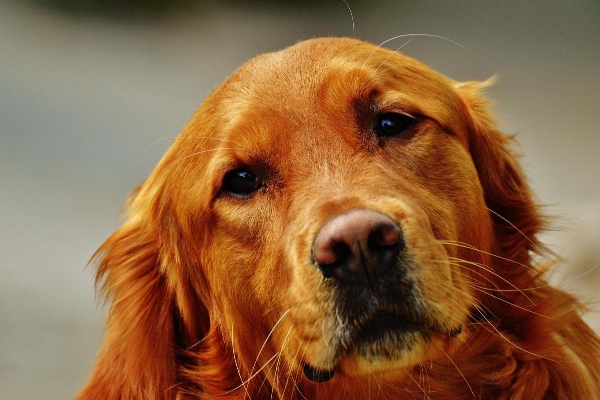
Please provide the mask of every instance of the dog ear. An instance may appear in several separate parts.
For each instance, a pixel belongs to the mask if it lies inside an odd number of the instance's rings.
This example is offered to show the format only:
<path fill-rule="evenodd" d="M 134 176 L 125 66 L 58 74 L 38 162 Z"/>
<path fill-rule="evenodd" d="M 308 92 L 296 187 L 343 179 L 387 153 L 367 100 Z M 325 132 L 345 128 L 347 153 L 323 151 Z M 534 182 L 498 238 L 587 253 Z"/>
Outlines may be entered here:
<path fill-rule="evenodd" d="M 496 124 L 489 110 L 489 103 L 482 93 L 484 89 L 494 83 L 493 78 L 484 82 L 471 82 L 459 83 L 455 85 L 458 94 L 464 104 L 469 124 L 469 149 L 485 194 L 485 199 L 494 226 L 495 238 L 494 242 L 499 248 L 493 250 L 505 257 L 522 264 L 530 264 L 530 252 L 539 253 L 543 249 L 535 237 L 543 225 L 543 220 L 512 147 L 513 137 L 502 133 L 496 128 Z"/>
<path fill-rule="evenodd" d="M 600 340 L 578 314 L 585 309 L 574 297 L 547 284 L 543 280 L 533 283 L 553 262 L 546 262 L 537 271 L 535 260 L 531 260 L 532 253 L 553 258 L 557 257 L 536 239 L 536 234 L 545 226 L 545 221 L 527 184 L 517 158 L 511 148 L 513 138 L 498 131 L 489 111 L 488 103 L 482 94 L 483 89 L 493 83 L 493 79 L 485 82 L 469 82 L 457 84 L 456 89 L 465 106 L 470 124 L 468 141 L 471 155 L 477 169 L 494 226 L 497 248 L 492 251 L 501 256 L 493 259 L 498 266 L 493 272 L 509 277 L 496 280 L 497 287 L 502 287 L 505 281 L 511 281 L 507 291 L 495 293 L 494 298 L 484 296 L 481 301 L 493 301 L 498 297 L 497 307 L 486 305 L 486 309 L 491 311 L 490 317 L 502 321 L 502 328 L 514 340 L 523 344 L 524 348 L 537 350 L 525 355 L 522 367 L 511 383 L 512 394 L 518 399 L 522 394 L 536 392 L 535 385 L 539 385 L 539 394 L 546 390 L 555 394 L 557 398 L 594 398 L 593 392 L 600 377 L 600 370 L 597 364 Z M 537 361 L 529 362 L 535 353 L 542 354 Z M 553 368 L 547 368 L 544 364 L 553 364 Z M 507 304 L 521 305 L 507 308 Z M 500 341 L 507 341 L 503 334 Z M 529 312 L 533 305 L 535 312 Z"/>
<path fill-rule="evenodd" d="M 180 248 L 166 232 L 178 231 L 148 200 L 151 196 L 141 188 L 132 195 L 128 210 L 126 222 L 106 240 L 93 257 L 97 267 L 96 286 L 110 304 L 106 335 L 98 356 L 91 378 L 79 394 L 79 399 L 173 398 L 178 380 L 177 374 L 187 347 L 201 339 L 208 329 L 208 315 L 205 307 L 192 293 L 188 286 L 177 281 L 181 278 L 181 266 L 172 261 L 182 258 L 173 254 L 173 249 Z"/>

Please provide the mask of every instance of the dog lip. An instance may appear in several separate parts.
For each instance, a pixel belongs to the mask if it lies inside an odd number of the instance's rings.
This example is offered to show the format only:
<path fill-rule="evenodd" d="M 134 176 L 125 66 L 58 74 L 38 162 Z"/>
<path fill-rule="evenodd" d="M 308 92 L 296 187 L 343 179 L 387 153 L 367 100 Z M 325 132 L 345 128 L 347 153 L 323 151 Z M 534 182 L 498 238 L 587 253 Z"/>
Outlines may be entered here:
<path fill-rule="evenodd" d="M 335 373 L 335 369 L 325 370 L 316 368 L 306 363 L 303 363 L 302 368 L 303 368 L 303 372 L 307 379 L 313 382 L 318 383 L 323 383 L 328 381 L 332 379 Z"/>
<path fill-rule="evenodd" d="M 380 338 L 388 332 L 392 332 L 396 334 L 401 334 L 420 331 L 424 331 L 425 327 L 412 319 L 406 316 L 389 313 L 377 313 L 363 324 L 359 331 L 359 340 L 367 340 Z"/>

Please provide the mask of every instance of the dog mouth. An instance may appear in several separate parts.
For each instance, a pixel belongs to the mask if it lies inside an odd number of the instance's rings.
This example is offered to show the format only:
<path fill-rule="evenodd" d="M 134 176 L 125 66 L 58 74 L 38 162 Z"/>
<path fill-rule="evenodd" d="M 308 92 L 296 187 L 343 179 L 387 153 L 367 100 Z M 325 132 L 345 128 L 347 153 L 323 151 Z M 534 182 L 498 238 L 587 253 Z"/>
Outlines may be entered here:
<path fill-rule="evenodd" d="M 314 367 L 307 363 L 303 363 L 302 366 L 305 377 L 311 381 L 317 383 L 323 383 L 328 381 L 332 379 L 335 374 L 335 368 L 331 369 L 319 369 Z"/>
<path fill-rule="evenodd" d="M 332 368 L 320 368 L 307 363 L 302 364 L 303 372 L 306 378 L 316 383 L 322 383 L 331 380 L 335 375 L 338 363 L 344 356 L 354 354 L 369 361 L 374 361 L 378 359 L 384 359 L 388 361 L 401 357 L 401 351 L 409 349 L 418 336 L 427 335 L 428 330 L 424 324 L 418 322 L 414 319 L 404 316 L 391 313 L 379 312 L 364 321 L 356 321 L 346 324 L 342 329 L 346 339 L 339 342 L 338 360 Z"/>
<path fill-rule="evenodd" d="M 407 334 L 425 330 L 424 327 L 416 322 L 406 317 L 385 313 L 378 313 L 371 318 L 358 330 L 357 339 L 356 339 L 358 347 L 361 347 L 361 344 L 366 344 L 383 340 L 390 336 L 395 336 L 402 337 Z"/>

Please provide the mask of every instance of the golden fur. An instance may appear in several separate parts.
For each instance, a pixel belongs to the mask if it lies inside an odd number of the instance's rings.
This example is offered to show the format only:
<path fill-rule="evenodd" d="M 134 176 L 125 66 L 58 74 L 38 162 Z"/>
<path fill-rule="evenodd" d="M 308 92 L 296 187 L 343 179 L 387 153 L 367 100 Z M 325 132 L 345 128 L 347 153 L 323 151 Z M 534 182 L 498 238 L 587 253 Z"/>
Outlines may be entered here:
<path fill-rule="evenodd" d="M 355 39 L 308 40 L 279 52 L 262 55 L 245 64 L 207 98 L 147 180 L 130 197 L 125 222 L 96 253 L 99 286 L 110 302 L 107 331 L 93 374 L 78 399 L 526 399 L 600 399 L 600 340 L 579 316 L 581 306 L 571 295 L 548 285 L 542 276 L 543 247 L 536 238 L 544 223 L 510 145 L 512 139 L 496 129 L 481 92 L 486 83 L 452 81 L 409 57 Z M 368 272 L 349 273 L 345 265 L 338 268 L 339 254 L 328 247 L 336 234 L 353 238 L 362 218 L 387 227 L 378 241 L 394 255 L 391 263 L 356 264 Z M 345 227 L 331 227 L 333 219 Z"/>

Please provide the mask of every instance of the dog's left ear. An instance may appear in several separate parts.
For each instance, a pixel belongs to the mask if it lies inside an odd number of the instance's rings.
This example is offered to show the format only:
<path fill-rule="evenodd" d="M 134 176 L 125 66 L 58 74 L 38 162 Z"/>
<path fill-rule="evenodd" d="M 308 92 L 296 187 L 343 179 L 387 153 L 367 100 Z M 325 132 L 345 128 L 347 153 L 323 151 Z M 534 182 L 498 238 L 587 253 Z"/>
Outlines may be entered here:
<path fill-rule="evenodd" d="M 454 84 L 456 91 L 463 103 L 468 125 L 468 136 L 469 150 L 485 193 L 485 200 L 494 224 L 495 242 L 500 247 L 494 251 L 510 259 L 525 264 L 529 262 L 530 252 L 537 252 L 541 249 L 535 235 L 541 230 L 543 222 L 516 155 L 512 148 L 513 136 L 504 134 L 498 130 L 489 108 L 489 102 L 483 94 L 483 90 L 495 82 L 493 78 L 483 82 L 467 82 Z"/>

